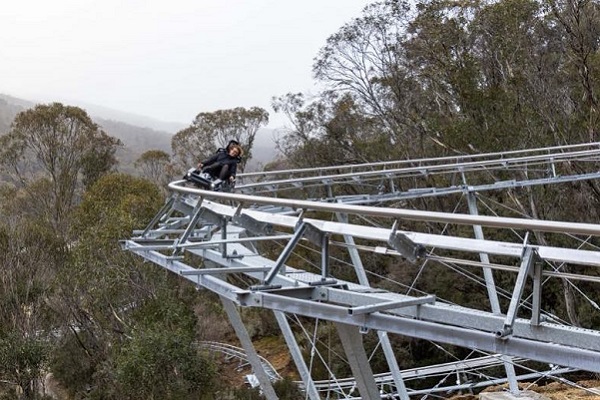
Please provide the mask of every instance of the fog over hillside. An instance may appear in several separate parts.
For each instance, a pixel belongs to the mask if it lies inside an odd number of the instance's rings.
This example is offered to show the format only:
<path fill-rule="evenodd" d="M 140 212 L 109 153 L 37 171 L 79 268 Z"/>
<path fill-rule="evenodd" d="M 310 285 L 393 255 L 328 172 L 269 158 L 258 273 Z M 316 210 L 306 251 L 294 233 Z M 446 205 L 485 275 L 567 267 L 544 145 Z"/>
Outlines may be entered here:
<path fill-rule="evenodd" d="M 101 106 L 82 102 L 72 103 L 86 110 L 90 116 L 107 120 L 116 121 L 125 123 L 129 125 L 145 128 L 149 128 L 156 131 L 162 131 L 167 133 L 174 134 L 187 126 L 187 124 L 176 122 L 167 122 L 145 116 L 124 112 Z"/>
<path fill-rule="evenodd" d="M 87 103 L 62 103 L 77 106 L 85 110 L 102 129 L 110 135 L 118 138 L 124 143 L 124 148 L 117 154 L 120 164 L 119 169 L 125 172 L 134 173 L 133 164 L 138 157 L 146 151 L 156 149 L 171 153 L 171 137 L 180 130 L 188 126 L 187 124 L 161 121 L 150 117 L 141 116 Z M 273 129 L 261 128 L 256 135 L 253 151 L 253 158 L 247 163 L 247 171 L 254 171 L 276 158 L 275 144 L 274 139 L 277 132 Z M 39 102 L 22 99 L 0 93 L 0 134 L 7 133 L 14 118 L 19 112 L 32 107 Z"/>

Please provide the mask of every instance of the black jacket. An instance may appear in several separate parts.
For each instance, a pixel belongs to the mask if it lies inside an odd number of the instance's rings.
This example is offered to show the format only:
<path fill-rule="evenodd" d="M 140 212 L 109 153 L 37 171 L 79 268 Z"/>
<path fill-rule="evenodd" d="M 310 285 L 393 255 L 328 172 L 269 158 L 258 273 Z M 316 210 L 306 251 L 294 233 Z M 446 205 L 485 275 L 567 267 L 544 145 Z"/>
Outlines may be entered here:
<path fill-rule="evenodd" d="M 236 177 L 237 165 L 241 160 L 241 157 L 233 157 L 229 155 L 226 149 L 220 148 L 215 154 L 206 160 L 201 162 L 202 164 L 202 168 L 214 168 L 218 166 L 229 165 L 230 176 Z"/>

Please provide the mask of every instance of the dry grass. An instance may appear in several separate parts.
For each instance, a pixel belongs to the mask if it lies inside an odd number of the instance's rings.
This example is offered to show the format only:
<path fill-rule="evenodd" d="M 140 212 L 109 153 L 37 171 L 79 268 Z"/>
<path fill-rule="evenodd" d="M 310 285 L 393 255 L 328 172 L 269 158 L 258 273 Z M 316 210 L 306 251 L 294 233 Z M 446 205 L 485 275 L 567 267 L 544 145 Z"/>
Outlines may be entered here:
<path fill-rule="evenodd" d="M 543 386 L 539 386 L 534 384 L 520 383 L 518 387 L 522 390 L 528 390 L 542 395 L 551 400 L 600 400 L 600 380 L 590 380 L 586 381 L 580 381 L 576 384 L 582 388 L 593 389 L 598 394 L 595 394 L 591 391 L 574 387 L 557 382 L 553 382 Z M 480 397 L 476 395 L 456 395 L 450 398 L 452 400 L 476 400 Z M 487 388 L 483 392 L 495 392 L 509 390 L 506 385 Z"/>

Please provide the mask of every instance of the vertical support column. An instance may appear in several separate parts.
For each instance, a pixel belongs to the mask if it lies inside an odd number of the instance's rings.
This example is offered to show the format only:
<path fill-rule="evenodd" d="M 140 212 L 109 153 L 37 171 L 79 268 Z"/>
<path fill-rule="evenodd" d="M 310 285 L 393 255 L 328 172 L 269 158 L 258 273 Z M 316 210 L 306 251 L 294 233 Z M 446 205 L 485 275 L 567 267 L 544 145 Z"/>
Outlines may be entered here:
<path fill-rule="evenodd" d="M 396 392 L 401 400 L 409 400 L 408 393 L 398 365 L 397 360 L 393 351 L 387 332 L 383 331 L 377 331 L 378 336 L 382 346 L 382 349 L 386 358 L 387 363 L 393 378 Z"/>
<path fill-rule="evenodd" d="M 343 346 L 362 399 L 378 399 L 380 396 L 367 356 L 364 350 L 364 346 L 362 342 L 362 337 L 359 331 L 359 327 L 354 326 L 341 323 L 335 323 L 341 342 Z"/>
<path fill-rule="evenodd" d="M 327 233 L 323 233 L 321 243 L 321 270 L 322 282 L 326 281 L 329 275 L 329 236 Z"/>
<path fill-rule="evenodd" d="M 489 299 L 492 311 L 495 314 L 500 315 L 501 311 L 492 270 L 489 267 L 483 266 L 483 272 Z M 471 192 L 467 192 L 468 205 L 469 211 L 471 215 L 478 215 L 478 212 L 475 195 Z M 484 240 L 484 236 L 482 228 L 480 225 L 473 225 L 474 234 L 476 239 L 480 240 Z M 487 253 L 480 253 L 479 256 L 481 262 L 485 265 L 489 265 L 489 257 Z"/>
<path fill-rule="evenodd" d="M 227 220 L 224 216 L 221 220 L 221 236 L 222 242 L 220 250 L 221 250 L 221 255 L 223 258 L 227 258 L 227 242 L 226 244 L 227 236 Z"/>
<path fill-rule="evenodd" d="M 404 382 L 390 341 L 386 331 L 378 331 L 377 333 L 389 368 L 393 378 L 396 390 L 400 399 L 403 400 L 409 400 L 408 393 Z M 355 246 L 354 238 L 349 235 L 343 235 L 345 243 L 348 245 L 348 250 L 357 275 L 358 280 L 361 285 L 370 286 L 370 284 L 367 276 L 359 253 Z M 348 218 L 346 214 L 336 213 L 336 216 L 339 221 L 343 223 L 348 223 Z"/>
<path fill-rule="evenodd" d="M 264 395 L 269 400 L 277 400 L 278 398 L 267 374 L 263 367 L 259 357 L 253 346 L 251 339 L 235 306 L 234 302 L 222 296 L 220 296 L 221 301 L 232 325 L 247 355 L 253 371 L 259 382 Z"/>
<path fill-rule="evenodd" d="M 348 251 L 356 273 L 357 275 L 358 281 L 361 285 L 370 286 L 360 255 L 355 246 L 354 238 L 349 235 L 343 235 L 344 240 L 348 247 Z M 347 214 L 337 213 L 336 214 L 338 221 L 347 224 L 348 220 Z"/>
<path fill-rule="evenodd" d="M 493 273 L 490 267 L 485 267 L 485 265 L 489 265 L 489 257 L 487 253 L 479 253 L 480 261 L 484 264 L 483 271 L 485 281 L 492 312 L 497 315 L 502 314 L 496 289 Z M 515 395 L 519 393 L 518 382 L 516 376 L 516 372 L 510 356 L 503 355 L 501 358 L 503 360 L 509 386 L 510 392 Z M 467 199 L 469 211 L 471 215 L 478 215 L 478 211 L 477 207 L 475 193 L 468 191 L 467 194 Z M 482 228 L 480 225 L 473 225 L 475 238 L 479 240 L 484 240 L 484 236 Z M 466 180 L 464 176 L 463 177 L 466 185 Z"/>
<path fill-rule="evenodd" d="M 305 362 L 297 342 L 284 313 L 280 311 L 274 311 L 275 316 L 291 354 L 305 387 L 306 394 L 310 400 L 320 400 L 320 396 L 312 378 L 309 370 Z"/>
<path fill-rule="evenodd" d="M 534 261 L 533 270 L 533 285 L 532 306 L 532 310 L 531 325 L 535 326 L 539 326 L 541 321 L 541 302 L 542 270 L 542 263 Z"/>

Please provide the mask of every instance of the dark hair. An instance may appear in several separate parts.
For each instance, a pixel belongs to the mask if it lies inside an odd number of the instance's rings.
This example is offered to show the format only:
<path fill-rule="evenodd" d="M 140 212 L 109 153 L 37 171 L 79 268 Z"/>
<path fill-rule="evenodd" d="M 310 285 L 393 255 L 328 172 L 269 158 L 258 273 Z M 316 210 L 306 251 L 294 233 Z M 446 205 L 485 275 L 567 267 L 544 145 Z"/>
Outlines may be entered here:
<path fill-rule="evenodd" d="M 226 150 L 229 151 L 230 147 L 234 145 L 240 146 L 239 142 L 237 140 L 233 139 L 231 140 L 230 140 L 226 147 Z"/>

